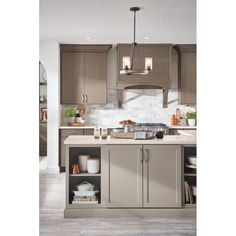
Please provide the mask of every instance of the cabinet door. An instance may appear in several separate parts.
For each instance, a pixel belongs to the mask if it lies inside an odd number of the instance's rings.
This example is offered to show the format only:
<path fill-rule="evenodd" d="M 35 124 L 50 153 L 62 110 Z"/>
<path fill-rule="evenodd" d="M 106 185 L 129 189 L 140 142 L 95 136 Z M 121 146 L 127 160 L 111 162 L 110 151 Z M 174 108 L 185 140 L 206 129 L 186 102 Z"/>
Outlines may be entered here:
<path fill-rule="evenodd" d="M 84 86 L 84 55 L 83 53 L 73 52 L 62 52 L 61 55 L 61 104 L 72 104 L 79 103 L 83 102 Z"/>
<path fill-rule="evenodd" d="M 76 130 L 61 130 L 60 135 L 60 151 L 59 158 L 60 156 L 59 162 L 59 166 L 61 167 L 65 167 L 66 161 L 66 154 L 65 150 L 66 146 L 65 146 L 64 142 L 67 137 L 71 135 L 83 135 L 83 130 L 81 129 L 82 130 L 78 130 L 74 129 Z"/>
<path fill-rule="evenodd" d="M 143 185 L 144 187 L 144 207 L 181 207 L 182 203 L 181 194 L 181 145 L 144 145 L 144 181 Z"/>
<path fill-rule="evenodd" d="M 102 164 L 102 200 L 104 205 L 108 207 L 142 207 L 142 145 L 108 145 L 104 147 L 104 158 Z"/>
<path fill-rule="evenodd" d="M 181 90 L 180 96 L 180 100 L 181 104 L 196 104 L 196 53 L 190 52 L 186 53 L 183 53 L 181 56 L 181 83 L 180 85 L 181 87 L 180 92 Z"/>
<path fill-rule="evenodd" d="M 93 104 L 106 104 L 106 76 L 107 72 L 106 65 L 106 53 L 85 53 L 85 89 L 86 103 Z"/>
<path fill-rule="evenodd" d="M 180 70 L 179 77 L 179 104 L 183 104 L 192 105 L 196 104 L 196 47 L 195 43 L 194 45 L 188 44 L 190 45 L 177 45 L 176 47 L 179 51 L 179 72 Z"/>

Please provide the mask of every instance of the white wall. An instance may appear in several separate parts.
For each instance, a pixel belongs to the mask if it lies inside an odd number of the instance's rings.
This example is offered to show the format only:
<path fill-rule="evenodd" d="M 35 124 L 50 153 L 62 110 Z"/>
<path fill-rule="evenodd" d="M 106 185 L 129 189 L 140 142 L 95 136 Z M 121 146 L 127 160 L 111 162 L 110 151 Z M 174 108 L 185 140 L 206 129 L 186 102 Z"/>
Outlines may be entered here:
<path fill-rule="evenodd" d="M 47 74 L 47 89 L 48 89 L 47 93 L 48 105 L 47 103 L 48 109 L 48 120 L 47 133 L 48 131 L 47 140 L 47 167 L 49 171 L 54 171 L 59 172 L 58 165 L 58 137 L 59 115 L 59 45 L 57 41 L 40 40 L 40 60 L 44 66 L 46 70 Z"/>

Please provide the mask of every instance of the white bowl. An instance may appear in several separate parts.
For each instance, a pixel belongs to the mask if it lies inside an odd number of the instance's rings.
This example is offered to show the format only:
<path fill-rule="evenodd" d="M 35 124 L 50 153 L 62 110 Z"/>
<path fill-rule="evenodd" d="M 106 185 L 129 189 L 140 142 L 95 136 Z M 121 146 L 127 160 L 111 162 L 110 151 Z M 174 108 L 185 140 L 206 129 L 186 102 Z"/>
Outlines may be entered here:
<path fill-rule="evenodd" d="M 196 156 L 189 156 L 188 159 L 189 164 L 194 165 L 196 166 L 197 164 Z"/>

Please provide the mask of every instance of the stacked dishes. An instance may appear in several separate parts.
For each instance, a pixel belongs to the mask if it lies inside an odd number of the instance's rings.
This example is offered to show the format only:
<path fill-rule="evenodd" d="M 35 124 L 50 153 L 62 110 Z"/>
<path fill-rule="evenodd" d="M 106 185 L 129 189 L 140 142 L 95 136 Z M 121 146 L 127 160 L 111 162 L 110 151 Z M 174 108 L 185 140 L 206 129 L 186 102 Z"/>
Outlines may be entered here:
<path fill-rule="evenodd" d="M 73 191 L 74 193 L 74 195 L 73 199 L 72 204 L 98 204 L 98 200 L 96 196 L 96 193 L 98 193 L 98 190 L 95 190 L 95 186 L 94 185 L 87 182 L 88 181 L 83 181 L 83 182 L 76 186 L 75 186 L 77 191 Z"/>
<path fill-rule="evenodd" d="M 185 166 L 192 169 L 196 169 L 197 167 L 196 156 L 188 156 L 187 158 L 188 162 L 189 163 L 185 164 Z"/>

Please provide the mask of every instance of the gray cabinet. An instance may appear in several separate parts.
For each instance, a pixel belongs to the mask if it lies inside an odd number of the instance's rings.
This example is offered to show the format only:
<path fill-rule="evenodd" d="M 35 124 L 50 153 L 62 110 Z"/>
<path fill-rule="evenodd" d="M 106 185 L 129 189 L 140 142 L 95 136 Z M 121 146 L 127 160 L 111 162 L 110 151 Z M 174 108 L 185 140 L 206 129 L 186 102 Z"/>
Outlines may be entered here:
<path fill-rule="evenodd" d="M 181 145 L 144 145 L 143 148 L 144 155 L 143 176 L 143 207 L 181 207 L 182 203 L 181 196 Z"/>
<path fill-rule="evenodd" d="M 106 104 L 106 79 L 107 75 L 106 58 L 106 54 L 111 46 L 109 45 L 65 45 L 60 45 L 61 71 L 61 104 L 75 104 L 79 103 L 96 104 Z"/>
<path fill-rule="evenodd" d="M 145 57 L 152 57 L 153 64 L 153 68 L 149 75 L 120 75 L 120 71 L 123 67 L 122 58 L 130 55 L 131 44 L 117 44 L 118 58 L 118 89 L 122 89 L 129 86 L 142 85 L 155 85 L 162 88 L 166 88 L 166 89 L 170 88 L 171 82 L 171 72 L 172 50 L 173 46 L 170 44 L 139 44 L 137 54 L 134 60 L 134 64 L 133 69 L 144 69 L 145 61 Z"/>
<path fill-rule="evenodd" d="M 178 50 L 179 56 L 179 104 L 194 105 L 196 104 L 196 46 L 195 44 L 193 44 L 188 45 L 177 45 L 174 47 Z"/>
<path fill-rule="evenodd" d="M 102 165 L 102 194 L 103 204 L 108 207 L 142 207 L 142 145 L 109 145 L 105 146 Z"/>
<path fill-rule="evenodd" d="M 102 194 L 103 204 L 108 207 L 181 207 L 182 203 L 181 182 L 181 145 L 107 145 L 104 149 L 102 171 Z"/>
<path fill-rule="evenodd" d="M 84 57 L 83 53 L 66 52 L 62 52 L 61 55 L 61 104 L 67 104 L 82 103 L 84 100 Z"/>

